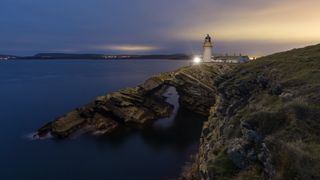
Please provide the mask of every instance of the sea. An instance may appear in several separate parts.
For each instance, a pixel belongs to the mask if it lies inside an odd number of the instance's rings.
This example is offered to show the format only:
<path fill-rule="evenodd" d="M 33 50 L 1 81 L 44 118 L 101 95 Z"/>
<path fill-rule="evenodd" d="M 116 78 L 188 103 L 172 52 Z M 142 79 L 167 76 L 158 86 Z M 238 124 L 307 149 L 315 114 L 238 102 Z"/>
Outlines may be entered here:
<path fill-rule="evenodd" d="M 71 60 L 12 60 L 8 61 L 0 61 L 0 180 L 71 180 L 158 180 L 174 178 L 178 177 L 183 167 L 191 161 L 191 155 L 197 152 L 203 122 L 205 118 L 195 114 L 179 106 L 178 95 L 174 88 L 170 88 L 166 94 L 167 100 L 175 106 L 174 113 L 169 117 L 155 121 L 153 125 L 143 130 L 124 129 L 107 136 L 99 136 L 91 134 L 83 134 L 62 140 L 51 138 L 40 140 L 31 138 L 37 129 L 46 123 L 76 108 L 84 105 L 92 101 L 98 96 L 129 87 L 133 87 L 142 83 L 151 76 L 163 72 L 171 71 L 181 67 L 190 65 L 190 61 L 176 60 Z"/>

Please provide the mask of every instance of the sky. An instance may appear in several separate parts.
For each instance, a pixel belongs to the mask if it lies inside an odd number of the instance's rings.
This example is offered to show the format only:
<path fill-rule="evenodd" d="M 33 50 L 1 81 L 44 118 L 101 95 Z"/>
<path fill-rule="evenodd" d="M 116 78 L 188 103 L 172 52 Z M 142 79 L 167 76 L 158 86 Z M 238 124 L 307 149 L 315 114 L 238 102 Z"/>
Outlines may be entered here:
<path fill-rule="evenodd" d="M 240 53 L 255 56 L 259 56 L 313 44 L 318 44 L 320 40 L 320 0 L 314 0 L 181 0 L 0 0 L 0 54 L 27 55 L 46 52 L 77 53 L 131 54 L 177 53 L 200 54 L 202 42 L 206 34 L 210 34 L 214 42 L 214 52 L 222 54 L 229 53 Z"/>

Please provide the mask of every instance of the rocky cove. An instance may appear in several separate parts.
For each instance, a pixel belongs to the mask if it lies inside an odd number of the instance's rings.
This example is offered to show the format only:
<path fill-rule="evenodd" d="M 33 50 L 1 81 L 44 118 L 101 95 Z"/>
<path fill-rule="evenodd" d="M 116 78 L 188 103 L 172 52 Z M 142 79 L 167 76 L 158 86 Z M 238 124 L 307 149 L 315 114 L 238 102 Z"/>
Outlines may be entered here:
<path fill-rule="evenodd" d="M 64 138 L 69 136 L 81 129 L 85 129 L 93 132 L 106 134 L 124 126 L 135 128 L 143 128 L 158 119 L 168 117 L 172 112 L 173 106 L 165 101 L 163 95 L 169 87 L 175 87 L 179 95 L 179 101 L 180 105 L 192 111 L 208 117 L 210 108 L 215 102 L 215 90 L 212 79 L 230 69 L 228 65 L 201 65 L 182 68 L 176 71 L 160 74 L 149 79 L 143 84 L 133 88 L 129 88 L 108 94 L 104 96 L 97 97 L 95 101 L 83 107 L 78 108 L 55 120 L 49 123 L 38 130 L 38 136 L 43 137 L 49 133 L 58 138 Z"/>
<path fill-rule="evenodd" d="M 193 163 L 182 172 L 180 179 L 319 179 L 319 143 L 320 136 L 318 132 L 320 125 L 319 118 L 319 90 L 320 84 L 319 79 L 319 54 L 320 46 L 318 45 L 264 57 L 252 62 L 239 65 L 217 64 L 202 64 L 181 68 L 175 71 L 162 74 L 152 77 L 139 86 L 118 91 L 96 98 L 94 102 L 66 114 L 47 124 L 38 130 L 38 137 L 43 137 L 48 134 L 58 138 L 65 138 L 82 129 L 94 133 L 109 134 L 124 127 L 135 129 L 141 129 L 148 128 L 155 120 L 169 116 L 173 110 L 173 106 L 166 101 L 162 94 L 170 87 L 174 87 L 179 95 L 179 104 L 190 111 L 209 117 L 207 121 L 203 126 L 199 150 Z"/>

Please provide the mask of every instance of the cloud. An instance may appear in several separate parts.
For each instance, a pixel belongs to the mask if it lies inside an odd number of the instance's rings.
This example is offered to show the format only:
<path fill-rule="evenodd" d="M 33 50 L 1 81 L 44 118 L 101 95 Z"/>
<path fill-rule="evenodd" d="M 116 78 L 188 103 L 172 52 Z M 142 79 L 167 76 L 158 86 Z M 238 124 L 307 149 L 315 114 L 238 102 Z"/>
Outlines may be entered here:
<path fill-rule="evenodd" d="M 144 52 L 147 51 L 151 51 L 155 50 L 160 49 L 159 47 L 148 45 L 132 45 L 124 44 L 122 45 L 108 45 L 100 46 L 97 48 L 104 50 L 122 51 L 128 51 L 135 52 L 140 51 Z"/>
<path fill-rule="evenodd" d="M 180 39 L 190 39 L 194 40 L 203 34 L 210 33 L 214 35 L 216 39 L 223 41 L 237 41 L 241 40 L 246 41 L 250 40 L 274 42 L 315 42 L 320 41 L 320 22 L 318 18 L 320 17 L 320 11 L 317 10 L 320 5 L 320 1 L 316 0 L 303 1 L 297 0 L 266 1 L 264 2 L 259 0 L 254 2 L 246 0 L 233 1 L 227 0 L 223 3 L 216 0 L 211 2 L 207 1 L 203 4 L 207 7 L 190 15 L 185 18 L 188 20 L 172 31 L 171 36 Z"/>
<path fill-rule="evenodd" d="M 151 0 L 110 0 L 106 1 L 100 0 L 67 0 L 46 1 L 32 0 L 26 2 L 19 0 L 1 0 L 0 5 L 3 9 L 0 13 L 1 32 L 0 37 L 0 49 L 6 53 L 36 53 L 40 50 L 46 51 L 52 51 L 56 49 L 74 49 L 80 52 L 116 53 L 123 52 L 149 52 L 154 50 L 158 53 L 192 52 L 201 51 L 201 45 L 203 36 L 208 33 L 212 34 L 216 47 L 222 52 L 239 51 L 243 53 L 260 53 L 264 54 L 280 50 L 285 50 L 295 45 L 301 46 L 320 42 L 320 12 L 318 8 L 320 4 L 319 0 L 219 0 L 186 0 L 182 1 L 163 0 L 159 1 Z M 29 47 L 24 50 L 15 50 L 17 49 Z"/>

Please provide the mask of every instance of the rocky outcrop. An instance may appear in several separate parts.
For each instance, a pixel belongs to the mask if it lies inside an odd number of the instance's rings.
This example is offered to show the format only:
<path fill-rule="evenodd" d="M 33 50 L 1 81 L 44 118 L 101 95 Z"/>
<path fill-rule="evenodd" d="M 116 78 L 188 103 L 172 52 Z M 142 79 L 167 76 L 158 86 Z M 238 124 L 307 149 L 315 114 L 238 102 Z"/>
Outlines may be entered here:
<path fill-rule="evenodd" d="M 320 179 L 320 135 L 319 131 L 320 127 L 320 45 L 309 47 L 276 54 L 258 59 L 257 61 L 234 66 L 218 64 L 203 64 L 182 68 L 176 71 L 152 77 L 136 88 L 130 88 L 99 97 L 92 103 L 82 108 L 77 109 L 61 117 L 39 129 L 38 134 L 42 136 L 49 133 L 57 137 L 67 137 L 80 130 L 87 130 L 96 132 L 109 133 L 122 126 L 137 127 L 143 127 L 157 119 L 170 115 L 173 107 L 167 103 L 162 95 L 168 86 L 175 87 L 179 95 L 180 105 L 197 113 L 208 116 L 208 121 L 204 124 L 200 141 L 199 151 L 192 166 L 188 167 L 180 179 L 201 179 L 205 180 L 216 179 Z"/>
<path fill-rule="evenodd" d="M 215 87 L 217 91 L 216 102 L 211 108 L 209 117 L 203 128 L 198 156 L 188 173 L 184 173 L 182 179 L 291 179 L 319 179 L 320 157 L 320 135 L 318 131 L 320 127 L 320 98 L 320 60 L 320 45 L 268 56 L 250 63 L 240 65 L 227 73 L 215 78 Z"/>
<path fill-rule="evenodd" d="M 217 76 L 231 69 L 226 65 L 204 65 L 191 66 L 179 69 L 173 72 L 165 73 L 150 78 L 141 85 L 134 88 L 129 88 L 116 92 L 110 93 L 104 96 L 99 97 L 93 102 L 83 107 L 74 110 L 46 125 L 38 130 L 38 136 L 42 137 L 49 133 L 55 137 L 64 138 L 69 136 L 80 130 L 83 130 L 98 133 L 110 133 L 120 127 L 127 126 L 134 128 L 141 128 L 151 123 L 155 120 L 169 116 L 173 110 L 173 106 L 167 103 L 162 95 L 170 85 L 175 87 L 179 95 L 181 105 L 197 113 L 204 115 L 209 115 L 209 109 L 215 102 L 215 91 L 213 79 Z"/>
<path fill-rule="evenodd" d="M 158 76 L 153 77 L 148 80 L 143 84 L 139 86 L 139 89 L 144 92 L 151 92 L 160 87 L 164 85 L 171 86 L 175 87 L 179 95 L 179 100 L 181 105 L 187 108 L 192 111 L 203 115 L 208 116 L 209 114 L 210 107 L 215 104 L 216 94 L 217 93 L 216 88 L 214 84 L 214 79 L 219 76 L 231 70 L 233 66 L 222 64 L 204 64 L 200 65 L 196 65 L 179 69 L 176 71 L 162 74 Z"/>
<path fill-rule="evenodd" d="M 117 92 L 111 93 L 105 96 L 98 97 L 94 102 L 83 107 L 75 110 L 57 119 L 38 130 L 38 134 L 42 136 L 50 132 L 53 136 L 63 138 L 72 134 L 81 129 L 85 129 L 91 131 L 109 133 L 121 126 L 129 124 L 136 127 L 141 127 L 149 123 L 155 119 L 169 116 L 173 109 L 173 106 L 165 102 L 164 98 L 156 95 L 145 95 L 137 91 L 137 89 L 130 88 Z"/>

